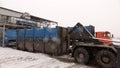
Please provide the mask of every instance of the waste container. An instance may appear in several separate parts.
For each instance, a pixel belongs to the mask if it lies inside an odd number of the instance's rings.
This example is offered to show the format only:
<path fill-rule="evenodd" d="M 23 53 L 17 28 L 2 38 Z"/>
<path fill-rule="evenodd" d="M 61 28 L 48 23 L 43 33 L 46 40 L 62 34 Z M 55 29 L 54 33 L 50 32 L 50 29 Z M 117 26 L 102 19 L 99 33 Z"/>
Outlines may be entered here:
<path fill-rule="evenodd" d="M 34 42 L 33 39 L 33 32 L 34 34 L 33 30 L 34 32 L 33 28 L 29 29 L 25 29 L 25 49 L 28 51 L 33 52 L 34 51 L 33 42 Z"/>
<path fill-rule="evenodd" d="M 44 36 L 44 29 L 42 28 L 35 28 L 34 31 L 34 48 L 36 52 L 40 52 L 44 53 L 44 44 L 43 40 Z"/>
<path fill-rule="evenodd" d="M 67 29 L 62 27 L 58 27 L 58 37 L 60 38 L 60 42 L 59 49 L 60 47 L 59 51 L 61 52 L 58 52 L 62 55 L 67 53 L 68 51 L 67 52 L 68 45 L 66 39 L 67 41 L 67 37 L 68 31 Z"/>
<path fill-rule="evenodd" d="M 45 33 L 44 31 L 45 35 L 44 39 L 45 47 L 45 53 L 52 54 L 53 55 L 57 54 L 57 48 L 58 50 L 57 46 L 58 48 L 56 40 L 57 41 L 58 40 L 57 35 L 57 28 L 44 28 Z"/>
<path fill-rule="evenodd" d="M 24 43 L 25 43 L 24 39 L 25 33 L 25 29 L 17 29 L 17 38 L 16 42 L 17 42 L 16 48 L 21 50 L 25 50 L 25 48 Z"/>

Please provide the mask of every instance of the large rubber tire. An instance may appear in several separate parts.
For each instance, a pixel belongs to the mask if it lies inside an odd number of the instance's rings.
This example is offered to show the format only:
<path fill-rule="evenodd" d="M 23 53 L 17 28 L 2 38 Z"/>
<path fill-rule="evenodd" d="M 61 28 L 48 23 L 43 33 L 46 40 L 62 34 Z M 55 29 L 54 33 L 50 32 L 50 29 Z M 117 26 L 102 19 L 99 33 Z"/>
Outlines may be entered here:
<path fill-rule="evenodd" d="M 89 59 L 89 55 L 88 51 L 84 48 L 77 48 L 74 52 L 74 58 L 77 63 L 82 64 L 87 64 Z"/>
<path fill-rule="evenodd" d="M 96 60 L 98 64 L 101 68 L 114 68 L 116 64 L 116 57 L 111 51 L 107 50 L 102 50 L 98 52 L 96 56 Z"/>

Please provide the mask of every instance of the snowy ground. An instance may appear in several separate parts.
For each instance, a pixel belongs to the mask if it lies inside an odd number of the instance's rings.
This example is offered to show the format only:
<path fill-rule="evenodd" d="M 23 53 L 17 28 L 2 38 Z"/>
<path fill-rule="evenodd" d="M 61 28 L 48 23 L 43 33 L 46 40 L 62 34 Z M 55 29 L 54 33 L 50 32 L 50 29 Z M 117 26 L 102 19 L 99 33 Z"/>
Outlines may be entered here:
<path fill-rule="evenodd" d="M 55 58 L 57 57 L 51 57 L 47 55 L 40 53 L 33 53 L 22 51 L 17 50 L 10 48 L 6 48 L 0 47 L 0 68 L 94 68 L 92 67 L 83 65 L 75 64 L 73 60 L 69 60 L 67 57 L 67 61 L 65 58 L 59 57 Z"/>

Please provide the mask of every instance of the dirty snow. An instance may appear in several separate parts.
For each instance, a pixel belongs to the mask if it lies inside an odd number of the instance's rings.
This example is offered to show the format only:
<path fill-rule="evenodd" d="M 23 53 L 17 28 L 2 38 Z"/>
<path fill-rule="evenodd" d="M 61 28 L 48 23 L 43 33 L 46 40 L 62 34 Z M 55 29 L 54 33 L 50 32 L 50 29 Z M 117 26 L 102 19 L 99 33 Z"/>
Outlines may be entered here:
<path fill-rule="evenodd" d="M 48 55 L 40 53 L 33 53 L 22 51 L 21 51 L 14 49 L 10 48 L 6 48 L 0 47 L 0 68 L 93 68 L 93 67 L 82 65 L 74 63 L 75 62 L 71 60 L 70 62 L 69 58 L 66 62 L 62 60 L 66 60 L 62 58 L 60 61 L 60 58 L 62 57 L 57 58 L 53 57 L 51 57 Z"/>

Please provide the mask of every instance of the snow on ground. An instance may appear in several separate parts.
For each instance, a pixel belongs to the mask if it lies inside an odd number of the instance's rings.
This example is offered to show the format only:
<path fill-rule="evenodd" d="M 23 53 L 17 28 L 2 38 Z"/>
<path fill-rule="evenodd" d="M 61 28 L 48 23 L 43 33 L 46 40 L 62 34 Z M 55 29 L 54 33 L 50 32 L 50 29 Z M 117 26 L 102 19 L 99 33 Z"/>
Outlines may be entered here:
<path fill-rule="evenodd" d="M 73 62 L 64 62 L 61 60 L 51 57 L 48 55 L 40 53 L 33 53 L 22 51 L 21 51 L 14 49 L 10 48 L 6 48 L 0 47 L 0 68 L 91 68 L 93 67 L 82 65 L 76 64 Z"/>
<path fill-rule="evenodd" d="M 114 41 L 113 44 L 116 45 L 120 45 L 120 39 L 114 38 L 112 38 L 112 41 Z"/>

